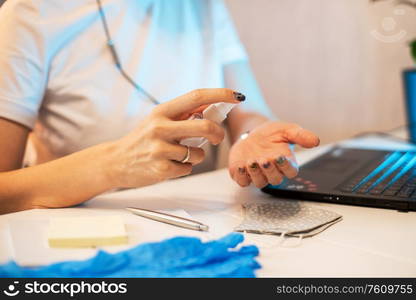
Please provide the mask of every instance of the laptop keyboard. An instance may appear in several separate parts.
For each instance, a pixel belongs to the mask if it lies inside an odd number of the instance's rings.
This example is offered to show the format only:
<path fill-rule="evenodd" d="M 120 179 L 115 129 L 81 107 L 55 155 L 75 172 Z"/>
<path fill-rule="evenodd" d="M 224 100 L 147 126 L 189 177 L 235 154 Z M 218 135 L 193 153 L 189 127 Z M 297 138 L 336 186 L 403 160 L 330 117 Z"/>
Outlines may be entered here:
<path fill-rule="evenodd" d="M 339 187 L 340 191 L 348 193 L 379 195 L 404 198 L 416 198 L 416 152 L 400 152 L 399 151 L 390 153 L 381 159 L 373 161 L 365 167 L 361 169 L 348 180 Z"/>

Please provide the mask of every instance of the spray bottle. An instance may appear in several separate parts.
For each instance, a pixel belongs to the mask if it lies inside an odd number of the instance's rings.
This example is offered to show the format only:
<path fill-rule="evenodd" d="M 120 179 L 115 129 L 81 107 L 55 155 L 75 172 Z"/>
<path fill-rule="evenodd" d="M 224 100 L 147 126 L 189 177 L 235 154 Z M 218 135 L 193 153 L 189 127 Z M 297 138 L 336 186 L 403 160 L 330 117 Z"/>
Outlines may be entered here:
<path fill-rule="evenodd" d="M 218 124 L 220 124 L 226 119 L 229 112 L 238 104 L 226 103 L 216 103 L 207 107 L 202 113 L 202 119 L 210 120 Z M 202 147 L 208 140 L 203 137 L 195 137 L 191 138 L 188 138 L 181 141 L 182 145 L 193 147 Z M 191 116 L 190 119 L 195 119 L 195 116 Z"/>

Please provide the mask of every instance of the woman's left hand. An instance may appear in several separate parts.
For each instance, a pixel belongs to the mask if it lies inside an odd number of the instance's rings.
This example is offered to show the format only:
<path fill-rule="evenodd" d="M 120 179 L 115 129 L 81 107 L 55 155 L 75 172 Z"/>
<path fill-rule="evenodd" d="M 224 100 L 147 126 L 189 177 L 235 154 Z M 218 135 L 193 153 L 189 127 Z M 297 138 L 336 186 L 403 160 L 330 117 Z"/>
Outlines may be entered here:
<path fill-rule="evenodd" d="M 261 188 L 269 184 L 276 185 L 281 183 L 284 177 L 292 178 L 296 176 L 298 172 L 298 167 L 291 144 L 297 144 L 306 148 L 310 148 L 318 146 L 320 142 L 319 138 L 315 134 L 310 131 L 306 130 L 295 124 L 280 122 L 272 122 L 270 121 L 263 124 L 251 131 L 246 139 L 240 139 L 232 146 L 229 156 L 229 171 L 231 176 L 239 185 L 244 187 L 249 185 L 252 181 L 256 187 Z"/>

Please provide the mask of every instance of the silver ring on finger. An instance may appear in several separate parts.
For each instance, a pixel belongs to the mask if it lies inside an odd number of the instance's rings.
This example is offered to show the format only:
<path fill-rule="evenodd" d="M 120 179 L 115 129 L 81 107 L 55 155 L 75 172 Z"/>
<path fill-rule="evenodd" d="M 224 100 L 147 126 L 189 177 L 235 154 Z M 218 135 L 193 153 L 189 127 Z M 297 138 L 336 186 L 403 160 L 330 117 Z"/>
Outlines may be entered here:
<path fill-rule="evenodd" d="M 187 150 L 187 152 L 183 160 L 179 161 L 182 163 L 186 163 L 190 160 L 191 154 L 190 147 L 188 146 L 186 146 Z"/>

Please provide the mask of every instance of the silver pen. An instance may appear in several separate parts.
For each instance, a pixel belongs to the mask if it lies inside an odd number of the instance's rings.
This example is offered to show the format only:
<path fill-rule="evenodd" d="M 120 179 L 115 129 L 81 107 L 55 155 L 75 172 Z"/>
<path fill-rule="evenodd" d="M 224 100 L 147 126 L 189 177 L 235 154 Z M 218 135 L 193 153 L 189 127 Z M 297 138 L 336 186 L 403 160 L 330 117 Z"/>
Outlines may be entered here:
<path fill-rule="evenodd" d="M 160 212 L 140 208 L 128 207 L 125 209 L 136 215 L 140 216 L 157 221 L 177 226 L 189 229 L 201 231 L 208 231 L 209 227 L 206 225 L 197 221 L 189 219 Z"/>

